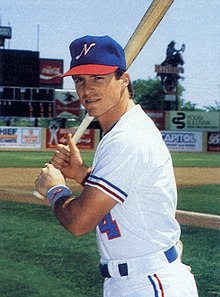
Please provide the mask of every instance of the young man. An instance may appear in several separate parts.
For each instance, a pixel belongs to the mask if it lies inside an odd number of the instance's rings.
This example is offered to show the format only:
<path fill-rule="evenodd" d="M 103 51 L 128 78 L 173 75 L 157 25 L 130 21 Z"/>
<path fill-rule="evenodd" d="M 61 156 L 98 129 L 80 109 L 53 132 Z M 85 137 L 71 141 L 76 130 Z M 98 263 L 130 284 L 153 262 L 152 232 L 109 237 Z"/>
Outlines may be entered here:
<path fill-rule="evenodd" d="M 88 167 L 84 164 L 79 151 L 68 134 L 68 146 L 59 145 L 51 164 L 45 165 L 36 181 L 36 189 L 49 200 L 58 219 L 65 228 L 75 236 L 85 234 L 96 228 L 98 245 L 100 256 L 100 272 L 105 279 L 104 286 L 104 297 L 151 297 L 155 296 L 180 297 L 198 297 L 194 279 L 188 267 L 181 263 L 175 244 L 179 241 L 180 233 L 180 227 L 175 218 L 177 199 L 175 182 L 171 158 L 168 150 L 163 141 L 160 133 L 152 121 L 132 99 L 132 90 L 129 75 L 126 71 L 126 65 L 124 52 L 121 46 L 110 37 L 85 36 L 72 42 L 70 49 L 72 59 L 70 69 L 64 76 L 72 76 L 81 102 L 91 116 L 96 117 L 105 133 L 97 148 L 92 167 Z M 79 197 L 74 197 L 69 188 L 65 186 L 65 178 L 70 178 L 84 185 L 84 189 Z"/>

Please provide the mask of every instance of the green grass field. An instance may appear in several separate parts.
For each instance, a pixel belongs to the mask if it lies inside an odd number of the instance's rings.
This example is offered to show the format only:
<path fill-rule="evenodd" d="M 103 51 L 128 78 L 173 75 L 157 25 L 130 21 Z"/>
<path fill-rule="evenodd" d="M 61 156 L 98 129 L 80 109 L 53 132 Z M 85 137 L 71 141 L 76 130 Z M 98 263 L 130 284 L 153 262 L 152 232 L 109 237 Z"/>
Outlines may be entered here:
<path fill-rule="evenodd" d="M 180 210 L 192 211 L 197 212 L 213 214 L 218 215 L 220 214 L 220 185 L 202 185 L 198 186 L 190 187 L 178 189 L 178 204 L 177 208 Z"/>
<path fill-rule="evenodd" d="M 1 284 L 0 289 L 0 296 L 9 297 L 46 297 L 50 296 L 57 297 L 63 296 L 68 297 L 83 297 L 87 296 L 102 297 L 102 280 L 98 271 L 98 255 L 96 247 L 95 236 L 94 232 L 79 238 L 74 238 L 68 233 L 58 224 L 49 207 L 29 204 L 1 201 L 0 204 L 0 226 L 1 238 L 0 253 L 1 251 L 0 264 L 1 268 L 0 273 Z M 184 243 L 184 247 L 183 260 L 187 265 L 191 265 L 197 281 L 200 293 L 200 297 L 210 297 L 219 296 L 220 292 L 219 281 L 219 266 L 216 258 L 219 253 L 219 232 L 215 230 L 204 229 L 185 226 L 182 229 L 182 239 Z"/>
<path fill-rule="evenodd" d="M 37 151 L 39 152 L 33 151 L 0 151 L 0 168 L 6 168 L 10 167 L 17 168 L 30 168 L 28 167 L 37 168 L 41 168 L 44 164 L 50 160 L 54 153 L 54 151 Z M 91 165 L 94 154 L 94 152 L 88 152 L 84 151 L 86 152 L 82 152 L 82 154 L 84 161 L 90 165 Z"/>
<path fill-rule="evenodd" d="M 216 153 L 178 153 L 175 152 L 171 153 L 174 167 L 191 167 L 208 168 L 206 167 L 213 168 L 219 168 L 220 166 L 220 154 Z"/>
<path fill-rule="evenodd" d="M 74 238 L 60 226 L 53 214 L 50 207 L 42 205 L 36 205 L 6 201 L 0 201 L 0 232 L 1 236 L 0 247 L 0 277 L 1 281 L 0 288 L 0 296 L 7 297 L 97 297 L 102 297 L 102 280 L 98 271 L 98 252 L 97 252 L 94 232 L 79 238 Z M 218 261 L 220 236 L 219 231 L 186 226 L 182 226 L 182 240 L 184 244 L 183 262 L 191 266 L 197 282 L 200 297 L 220 297 L 220 292 L 219 276 L 220 274 Z M 178 209 L 191 210 L 219 214 L 220 208 L 219 198 L 220 190 L 220 185 L 208 185 L 178 189 L 179 198 Z M 31 166 L 40 167 L 50 159 L 53 152 L 6 152 L 0 151 L 0 167 L 27 167 Z M 192 154 L 177 153 L 172 154 L 174 166 L 185 167 L 191 166 L 202 167 L 220 167 L 220 154 Z M 82 153 L 88 164 L 91 164 L 93 153 Z"/>
<path fill-rule="evenodd" d="M 23 168 L 24 167 L 40 167 L 46 162 L 51 159 L 54 152 L 52 151 L 37 151 L 39 152 L 33 151 L 0 151 L 0 168 L 7 167 Z M 216 153 L 171 153 L 174 167 L 203 167 L 220 168 L 220 154 Z M 88 165 L 91 165 L 93 156 L 94 156 L 94 152 L 87 152 L 85 150 L 82 154 L 83 158 Z"/>

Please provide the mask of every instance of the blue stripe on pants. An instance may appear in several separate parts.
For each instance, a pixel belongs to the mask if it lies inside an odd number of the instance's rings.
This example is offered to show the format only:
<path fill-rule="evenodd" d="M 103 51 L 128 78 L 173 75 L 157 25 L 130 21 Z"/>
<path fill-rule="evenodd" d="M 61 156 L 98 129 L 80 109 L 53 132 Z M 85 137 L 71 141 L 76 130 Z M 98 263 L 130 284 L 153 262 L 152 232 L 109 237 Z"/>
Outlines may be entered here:
<path fill-rule="evenodd" d="M 155 297 L 159 297 L 157 287 L 156 289 L 156 285 L 154 281 L 150 275 L 148 277 L 154 289 L 154 291 Z"/>

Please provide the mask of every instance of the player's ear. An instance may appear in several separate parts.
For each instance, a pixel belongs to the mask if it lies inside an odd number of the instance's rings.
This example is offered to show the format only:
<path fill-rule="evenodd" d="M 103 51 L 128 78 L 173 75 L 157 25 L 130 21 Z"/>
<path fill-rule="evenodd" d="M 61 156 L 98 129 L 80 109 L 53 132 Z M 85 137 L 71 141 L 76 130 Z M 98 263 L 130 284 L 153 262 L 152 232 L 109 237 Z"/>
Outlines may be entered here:
<path fill-rule="evenodd" d="M 123 75 L 121 77 L 122 85 L 123 87 L 127 87 L 129 83 L 130 79 L 130 77 L 128 73 L 127 72 L 123 73 Z"/>

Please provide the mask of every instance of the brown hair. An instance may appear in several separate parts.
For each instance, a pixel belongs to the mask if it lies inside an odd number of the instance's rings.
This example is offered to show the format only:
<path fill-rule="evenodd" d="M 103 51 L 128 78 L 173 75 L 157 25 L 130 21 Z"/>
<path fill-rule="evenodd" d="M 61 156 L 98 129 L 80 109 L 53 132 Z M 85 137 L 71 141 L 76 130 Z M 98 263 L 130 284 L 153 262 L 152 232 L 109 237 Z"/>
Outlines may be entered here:
<path fill-rule="evenodd" d="M 129 79 L 129 83 L 127 87 L 128 89 L 129 95 L 130 93 L 130 98 L 133 99 L 134 93 L 133 86 L 130 80 Z M 125 71 L 119 68 L 115 71 L 115 73 L 116 79 L 120 79 L 121 77 L 125 72 Z"/>

